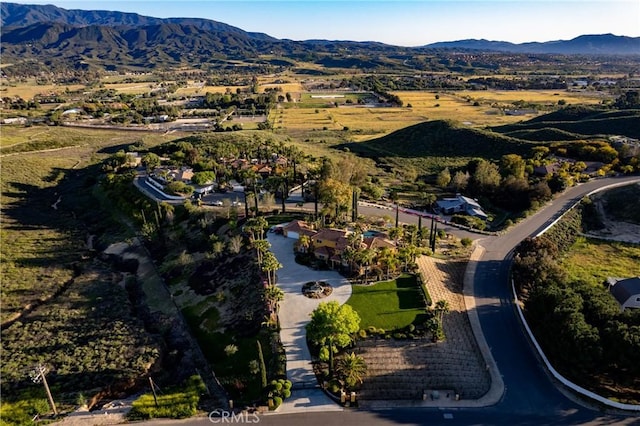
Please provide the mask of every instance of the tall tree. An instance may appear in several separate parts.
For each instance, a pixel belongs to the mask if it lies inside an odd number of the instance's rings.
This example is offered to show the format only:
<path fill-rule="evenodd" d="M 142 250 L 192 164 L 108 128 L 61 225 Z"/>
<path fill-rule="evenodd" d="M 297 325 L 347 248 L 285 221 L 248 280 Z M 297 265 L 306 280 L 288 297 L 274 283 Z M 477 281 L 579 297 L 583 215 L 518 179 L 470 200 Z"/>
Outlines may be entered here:
<path fill-rule="evenodd" d="M 256 250 L 258 264 L 261 268 L 262 267 L 263 259 L 263 255 L 268 251 L 271 246 L 271 245 L 267 240 L 261 239 L 259 240 L 254 240 L 252 241 L 252 245 Z"/>
<path fill-rule="evenodd" d="M 266 300 L 269 305 L 271 311 L 278 312 L 279 302 L 283 301 L 285 295 L 284 291 L 275 285 L 270 285 L 264 289 L 264 296 Z"/>
<path fill-rule="evenodd" d="M 282 268 L 282 264 L 281 264 L 273 253 L 269 251 L 266 251 L 263 256 L 262 270 L 267 274 L 268 284 L 271 285 L 275 285 L 276 281 L 276 271 Z"/>
<path fill-rule="evenodd" d="M 447 168 L 446 168 L 439 172 L 437 176 L 436 183 L 440 188 L 447 188 L 451 181 L 451 174 L 449 169 Z"/>
<path fill-rule="evenodd" d="M 522 157 L 516 154 L 508 154 L 501 157 L 500 168 L 501 176 L 505 177 L 512 176 L 517 179 L 521 179 L 525 177 L 525 168 L 526 164 Z"/>
<path fill-rule="evenodd" d="M 477 165 L 474 173 L 473 173 L 471 182 L 475 192 L 485 194 L 490 194 L 496 190 L 500 184 L 501 178 L 499 171 L 498 166 L 485 160 L 480 160 Z"/>
<path fill-rule="evenodd" d="M 360 318 L 356 311 L 348 304 L 341 305 L 336 301 L 321 302 L 318 306 L 311 314 L 311 321 L 306 325 L 307 337 L 312 343 L 322 346 L 328 346 L 331 360 L 334 349 L 334 345 L 338 347 L 345 347 L 353 341 L 353 337 L 360 327 Z M 333 365 L 330 365 L 330 369 L 333 370 Z"/>

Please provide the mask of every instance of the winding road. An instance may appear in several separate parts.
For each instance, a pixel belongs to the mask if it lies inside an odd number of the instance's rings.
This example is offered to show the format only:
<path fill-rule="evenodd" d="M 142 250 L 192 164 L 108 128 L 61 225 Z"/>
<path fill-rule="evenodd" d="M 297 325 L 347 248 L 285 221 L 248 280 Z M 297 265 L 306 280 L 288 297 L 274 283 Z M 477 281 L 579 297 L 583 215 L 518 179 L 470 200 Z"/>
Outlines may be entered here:
<path fill-rule="evenodd" d="M 640 417 L 621 414 L 606 414 L 576 402 L 577 398 L 556 386 L 538 359 L 516 315 L 508 282 L 511 252 L 522 239 L 537 234 L 548 226 L 576 201 L 590 193 L 612 185 L 623 185 L 640 181 L 638 176 L 594 180 L 571 188 L 535 214 L 515 226 L 506 234 L 499 236 L 487 236 L 477 241 L 485 252 L 476 264 L 474 279 L 475 306 L 484 335 L 505 384 L 505 390 L 499 402 L 491 407 L 479 408 L 396 408 L 372 411 L 319 412 L 261 416 L 259 423 L 266 425 L 293 425 L 318 426 L 349 425 L 434 425 L 439 424 L 472 425 L 572 425 L 576 424 L 609 425 L 623 425 L 640 424 Z M 186 425 L 203 425 L 213 423 L 207 417 L 179 422 Z"/>

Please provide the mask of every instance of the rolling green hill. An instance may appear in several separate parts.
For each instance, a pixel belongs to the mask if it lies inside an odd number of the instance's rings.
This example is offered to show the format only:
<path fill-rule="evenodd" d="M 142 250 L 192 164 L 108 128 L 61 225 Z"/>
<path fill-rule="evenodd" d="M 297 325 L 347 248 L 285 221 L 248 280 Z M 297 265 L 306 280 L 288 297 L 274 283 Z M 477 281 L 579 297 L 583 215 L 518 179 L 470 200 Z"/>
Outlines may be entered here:
<path fill-rule="evenodd" d="M 507 154 L 514 154 L 526 155 L 535 144 L 530 142 L 489 131 L 470 128 L 455 122 L 438 120 L 425 122 L 402 129 L 380 138 L 365 142 L 347 145 L 349 149 L 361 155 L 373 157 L 422 157 L 426 156 L 449 157 L 479 157 L 496 160 Z"/>
<path fill-rule="evenodd" d="M 589 136 L 622 135 L 633 138 L 640 139 L 640 110 L 635 109 L 623 110 L 607 110 L 584 107 L 571 107 L 538 117 L 523 123 L 511 124 L 492 128 L 492 130 L 503 134 L 507 136 L 520 137 L 530 140 L 541 140 L 541 135 L 546 134 L 553 137 L 561 137 L 565 140 L 584 138 Z M 556 135 L 550 135 L 552 131 Z M 564 134 L 558 132 L 569 132 Z M 549 140 L 559 140 L 557 139 L 545 139 Z"/>

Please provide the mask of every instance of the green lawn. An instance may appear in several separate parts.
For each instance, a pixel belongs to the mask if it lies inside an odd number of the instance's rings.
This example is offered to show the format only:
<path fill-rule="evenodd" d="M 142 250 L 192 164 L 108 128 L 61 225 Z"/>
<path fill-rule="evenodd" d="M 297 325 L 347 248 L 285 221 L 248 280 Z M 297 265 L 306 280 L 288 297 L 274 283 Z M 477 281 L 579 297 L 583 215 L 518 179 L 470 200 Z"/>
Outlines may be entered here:
<path fill-rule="evenodd" d="M 403 275 L 396 280 L 382 282 L 369 286 L 353 286 L 353 293 L 347 303 L 357 311 L 361 318 L 361 328 L 365 329 L 372 326 L 378 328 L 382 328 L 388 331 L 405 327 L 413 323 L 417 323 L 425 313 L 425 306 L 415 277 L 410 275 Z"/>

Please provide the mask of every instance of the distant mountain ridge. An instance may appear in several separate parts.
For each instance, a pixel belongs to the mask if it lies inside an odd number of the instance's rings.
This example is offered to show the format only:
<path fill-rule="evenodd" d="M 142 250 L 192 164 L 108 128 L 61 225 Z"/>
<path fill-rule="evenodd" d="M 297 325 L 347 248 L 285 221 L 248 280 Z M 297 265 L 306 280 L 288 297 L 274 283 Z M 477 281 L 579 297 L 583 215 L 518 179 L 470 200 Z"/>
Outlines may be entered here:
<path fill-rule="evenodd" d="M 531 42 L 518 44 L 502 41 L 492 41 L 481 39 L 473 39 L 445 42 L 432 43 L 423 47 L 430 48 L 465 49 L 473 50 L 522 53 L 574 54 L 612 54 L 617 55 L 636 54 L 640 55 L 640 37 L 617 36 L 612 34 L 604 34 L 600 35 L 584 35 L 568 40 L 563 40 L 544 42 Z"/>
<path fill-rule="evenodd" d="M 275 38 L 263 33 L 251 32 L 213 20 L 197 18 L 172 18 L 164 19 L 113 11 L 69 10 L 50 5 L 27 5 L 11 3 L 0 3 L 2 30 L 2 48 L 3 63 L 37 61 L 48 66 L 55 64 L 72 64 L 76 67 L 93 65 L 103 67 L 132 66 L 146 68 L 170 66 L 199 62 L 217 64 L 223 61 L 230 67 L 236 66 L 228 61 L 239 60 L 261 66 L 265 64 L 256 59 L 261 55 L 272 55 L 291 58 L 312 58 L 319 63 L 328 61 L 336 66 L 374 68 L 383 62 L 366 59 L 379 54 L 398 57 L 441 51 L 470 51 L 550 54 L 619 55 L 640 55 L 640 37 L 633 38 L 609 34 L 580 36 L 572 40 L 521 44 L 482 40 L 466 40 L 437 43 L 415 48 L 395 46 L 377 42 L 314 40 L 298 41 Z M 394 66 L 406 68 L 401 57 Z"/>
<path fill-rule="evenodd" d="M 94 25 L 116 27 L 126 26 L 133 27 L 140 27 L 167 24 L 189 25 L 205 31 L 226 32 L 238 35 L 245 35 L 249 37 L 264 40 L 278 40 L 263 33 L 247 32 L 231 25 L 208 19 L 196 18 L 155 18 L 132 13 L 114 11 L 96 10 L 65 9 L 50 5 L 27 5 L 2 2 L 0 6 L 2 27 L 25 27 L 40 23 L 57 23 L 75 26 L 87 26 Z"/>

